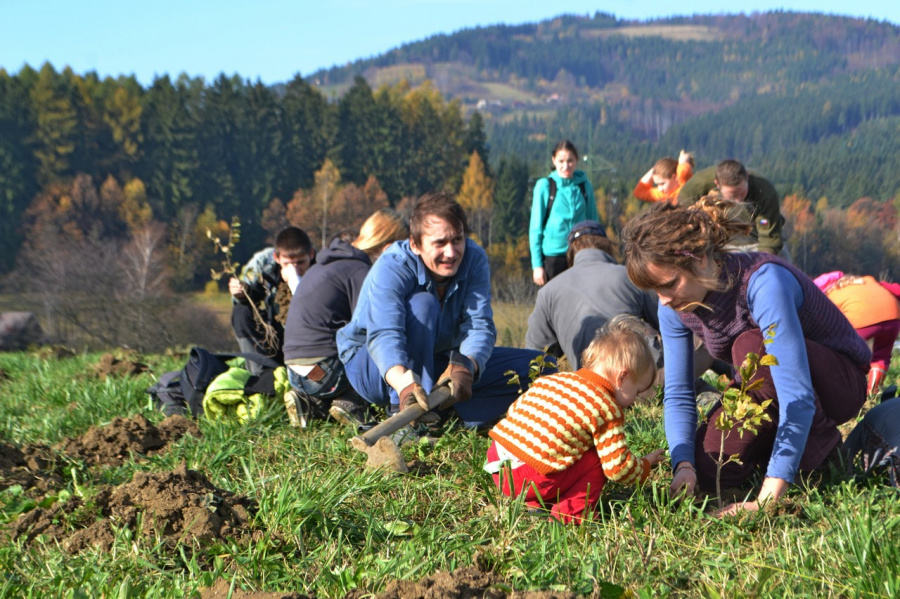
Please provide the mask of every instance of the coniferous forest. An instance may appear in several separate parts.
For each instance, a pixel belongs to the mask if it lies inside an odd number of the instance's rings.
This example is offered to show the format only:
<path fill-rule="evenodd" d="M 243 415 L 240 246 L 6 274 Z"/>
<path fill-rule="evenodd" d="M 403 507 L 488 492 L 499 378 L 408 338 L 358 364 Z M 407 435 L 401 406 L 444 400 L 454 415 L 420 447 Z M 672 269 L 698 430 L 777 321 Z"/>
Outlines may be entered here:
<path fill-rule="evenodd" d="M 162 281 L 153 293 L 202 288 L 219 260 L 206 232 L 224 238 L 232 216 L 240 218 L 243 236 L 232 257 L 240 263 L 288 222 L 303 227 L 319 247 L 337 230 L 358 226 L 375 208 L 393 206 L 403 210 L 412 198 L 432 189 L 452 190 L 469 211 L 474 236 L 488 248 L 498 274 L 512 278 L 527 270 L 527 228 L 531 185 L 550 171 L 549 150 L 558 139 L 570 138 L 582 152 L 582 166 L 593 181 L 600 213 L 614 231 L 643 206 L 629 192 L 658 157 L 691 151 L 700 169 L 732 156 L 771 180 L 783 195 L 791 250 L 798 265 L 811 274 L 836 268 L 898 280 L 900 273 L 897 215 L 900 197 L 900 28 L 888 23 L 813 14 L 774 12 L 765 14 L 691 17 L 637 23 L 600 13 L 590 17 L 567 16 L 536 24 L 470 29 L 405 45 L 383 55 L 272 85 L 222 75 L 212 81 L 180 75 L 161 76 L 144 88 L 132 77 L 105 78 L 49 64 L 0 73 L 0 269 L 16 292 L 63 267 L 47 263 L 63 249 L 72 257 L 137 255 L 125 272 L 144 281 Z M 46 280 L 31 291 L 49 292 Z"/>

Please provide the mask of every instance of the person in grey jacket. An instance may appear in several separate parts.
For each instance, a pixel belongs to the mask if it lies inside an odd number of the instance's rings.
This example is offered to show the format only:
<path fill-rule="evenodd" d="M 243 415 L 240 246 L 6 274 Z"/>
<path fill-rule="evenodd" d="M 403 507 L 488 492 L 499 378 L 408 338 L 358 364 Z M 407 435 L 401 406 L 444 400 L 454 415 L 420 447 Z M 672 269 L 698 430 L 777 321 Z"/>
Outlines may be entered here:
<path fill-rule="evenodd" d="M 606 235 L 604 227 L 597 221 L 588 220 L 577 223 L 569 232 L 567 256 L 570 267 L 549 282 L 539 290 L 534 310 L 529 318 L 526 339 L 526 348 L 541 350 L 557 344 L 574 370 L 581 366 L 581 355 L 594 336 L 595 332 L 618 314 L 630 314 L 642 319 L 657 330 L 657 299 L 654 293 L 640 290 L 628 279 L 626 268 L 615 261 L 613 243 Z"/>

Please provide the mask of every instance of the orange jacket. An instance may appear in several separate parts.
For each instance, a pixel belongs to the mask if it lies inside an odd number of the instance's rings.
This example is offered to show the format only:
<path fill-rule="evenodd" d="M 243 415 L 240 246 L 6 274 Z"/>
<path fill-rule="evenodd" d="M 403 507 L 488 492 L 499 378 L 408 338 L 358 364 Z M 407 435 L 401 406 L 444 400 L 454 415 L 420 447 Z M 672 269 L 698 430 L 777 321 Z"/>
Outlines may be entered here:
<path fill-rule="evenodd" d="M 608 381 L 590 370 L 582 368 L 575 372 L 564 372 L 541 377 L 511 405 L 505 418 L 490 431 L 489 435 L 510 453 L 542 474 L 564 471 L 588 451 L 597 451 L 603 472 L 611 481 L 623 484 L 634 484 L 646 480 L 651 467 L 647 460 L 634 455 L 626 445 L 623 410 L 615 401 L 613 387 Z"/>
<path fill-rule="evenodd" d="M 670 200 L 677 205 L 677 198 L 680 191 L 683 186 L 693 175 L 693 168 L 690 163 L 685 162 L 678 164 L 676 171 L 677 187 L 667 193 L 665 193 L 654 187 L 652 182 L 644 184 L 643 180 L 639 181 L 634 190 L 633 194 L 637 199 L 648 202 L 656 202 Z"/>
<path fill-rule="evenodd" d="M 871 276 L 864 276 L 862 284 L 852 284 L 836 289 L 830 290 L 827 295 L 839 308 L 854 328 L 858 329 L 887 321 L 900 319 L 900 303 L 895 296 Z"/>

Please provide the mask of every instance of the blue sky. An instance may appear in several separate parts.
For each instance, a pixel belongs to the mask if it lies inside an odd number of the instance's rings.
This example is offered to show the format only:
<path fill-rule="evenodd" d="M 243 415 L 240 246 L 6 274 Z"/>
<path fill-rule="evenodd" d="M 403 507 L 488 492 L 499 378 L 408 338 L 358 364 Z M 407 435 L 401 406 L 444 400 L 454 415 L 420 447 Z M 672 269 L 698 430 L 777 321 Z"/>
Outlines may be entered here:
<path fill-rule="evenodd" d="M 185 73 L 210 80 L 222 72 L 270 84 L 289 80 L 295 74 L 307 75 L 318 69 L 376 55 L 402 44 L 464 28 L 501 23 L 513 24 L 538 21 L 564 13 L 589 15 L 599 10 L 621 18 L 645 20 L 670 15 L 724 13 L 723 6 L 733 4 L 728 13 L 765 11 L 778 9 L 821 12 L 885 20 L 900 25 L 900 3 L 896 0 L 790 0 L 776 3 L 764 0 L 738 0 L 732 3 L 699 0 L 682 4 L 672 1 L 642 0 L 633 2 L 496 0 L 262 0 L 240 2 L 229 0 L 159 0 L 139 2 L 100 0 L 6 0 L 0 4 L 0 67 L 14 74 L 26 63 L 36 68 L 49 60 L 58 70 L 67 65 L 80 74 L 95 69 L 101 76 L 134 74 L 142 85 L 148 85 L 155 75 Z"/>

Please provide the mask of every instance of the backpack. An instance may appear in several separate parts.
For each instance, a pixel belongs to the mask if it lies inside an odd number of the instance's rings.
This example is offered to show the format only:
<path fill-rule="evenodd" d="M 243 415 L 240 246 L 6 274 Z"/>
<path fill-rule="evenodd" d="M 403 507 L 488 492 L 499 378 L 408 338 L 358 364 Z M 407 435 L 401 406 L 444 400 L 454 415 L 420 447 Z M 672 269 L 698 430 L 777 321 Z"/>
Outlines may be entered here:
<path fill-rule="evenodd" d="M 547 177 L 549 184 L 549 192 L 547 209 L 546 211 L 542 228 L 546 228 L 555 198 L 557 191 L 557 186 L 555 180 L 551 177 Z M 586 182 L 582 181 L 578 185 L 581 190 L 582 194 L 586 202 L 588 198 L 586 190 Z"/>
<path fill-rule="evenodd" d="M 273 370 L 281 365 L 271 359 L 256 353 L 237 353 L 215 354 L 203 348 L 195 347 L 191 349 L 188 361 L 182 370 L 165 373 L 147 392 L 155 399 L 157 407 L 167 415 L 187 413 L 188 408 L 195 418 L 203 414 L 203 398 L 211 380 L 230 369 L 226 361 L 239 357 L 259 363 L 267 369 L 259 376 L 251 376 L 245 387 L 248 393 L 263 393 L 271 396 L 275 394 Z"/>

